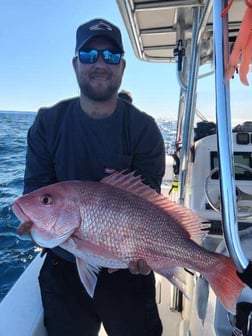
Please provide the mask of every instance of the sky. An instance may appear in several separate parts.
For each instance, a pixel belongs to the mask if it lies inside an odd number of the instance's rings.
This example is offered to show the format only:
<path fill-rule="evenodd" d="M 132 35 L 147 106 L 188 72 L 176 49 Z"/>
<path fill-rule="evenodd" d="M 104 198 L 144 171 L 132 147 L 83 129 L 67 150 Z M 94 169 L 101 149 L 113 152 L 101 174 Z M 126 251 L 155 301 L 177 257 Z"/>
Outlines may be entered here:
<path fill-rule="evenodd" d="M 131 91 L 136 106 L 155 117 L 161 117 L 176 118 L 178 106 L 179 88 L 177 81 L 175 64 L 145 62 L 138 59 L 135 55 L 117 5 L 116 0 L 0 0 L 0 110 L 31 111 L 36 111 L 43 106 L 50 106 L 61 100 L 79 95 L 79 91 L 72 65 L 72 58 L 74 53 L 76 29 L 81 24 L 93 18 L 102 17 L 112 22 L 121 29 L 125 51 L 126 67 L 121 88 Z M 232 92 L 232 115 L 238 118 L 243 117 L 248 120 L 249 106 L 252 106 L 252 86 L 246 87 L 240 83 L 238 75 L 231 84 Z M 214 83 L 213 79 L 201 79 L 201 89 L 198 95 L 198 108 L 208 118 L 214 118 L 214 96 L 209 93 L 209 89 L 213 88 Z M 248 79 L 252 83 L 252 77 Z"/>

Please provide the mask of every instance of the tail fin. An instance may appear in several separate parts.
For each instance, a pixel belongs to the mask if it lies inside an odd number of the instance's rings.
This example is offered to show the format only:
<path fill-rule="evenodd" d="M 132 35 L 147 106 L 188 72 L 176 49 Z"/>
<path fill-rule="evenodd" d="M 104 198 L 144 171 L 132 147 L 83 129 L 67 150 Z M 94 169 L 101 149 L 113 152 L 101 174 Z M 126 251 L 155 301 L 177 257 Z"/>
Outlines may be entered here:
<path fill-rule="evenodd" d="M 204 274 L 210 285 L 219 299 L 226 309 L 234 315 L 236 311 L 236 306 L 238 298 L 242 290 L 246 285 L 240 280 L 236 273 L 236 268 L 231 258 L 227 257 L 223 255 L 219 255 L 218 258 L 219 261 L 215 268 L 211 270 L 211 272 Z"/>

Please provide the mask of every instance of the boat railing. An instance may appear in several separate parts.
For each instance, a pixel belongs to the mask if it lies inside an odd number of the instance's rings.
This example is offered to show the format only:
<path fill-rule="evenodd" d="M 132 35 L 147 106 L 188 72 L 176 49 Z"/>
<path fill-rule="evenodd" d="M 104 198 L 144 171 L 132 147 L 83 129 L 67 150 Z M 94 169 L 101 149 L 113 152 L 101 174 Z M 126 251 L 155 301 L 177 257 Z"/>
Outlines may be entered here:
<path fill-rule="evenodd" d="M 226 245 L 229 253 L 239 271 L 242 271 L 247 268 L 249 262 L 241 247 L 238 230 L 236 202 L 235 200 L 234 167 L 233 156 L 231 123 L 230 114 L 230 93 L 229 82 L 224 80 L 225 76 L 225 71 L 227 63 L 228 47 L 228 15 L 223 18 L 220 15 L 226 4 L 226 1 L 222 0 L 223 1 L 213 1 L 214 46 L 215 54 L 215 81 L 216 111 L 217 131 L 218 151 L 219 155 L 220 179 L 221 202 L 223 229 Z"/>

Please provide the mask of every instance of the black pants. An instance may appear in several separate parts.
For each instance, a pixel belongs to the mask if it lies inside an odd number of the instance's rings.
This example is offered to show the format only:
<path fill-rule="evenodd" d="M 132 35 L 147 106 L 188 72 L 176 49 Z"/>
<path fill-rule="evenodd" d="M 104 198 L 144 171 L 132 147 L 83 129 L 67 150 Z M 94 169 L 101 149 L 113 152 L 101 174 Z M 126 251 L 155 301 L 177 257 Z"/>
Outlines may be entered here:
<path fill-rule="evenodd" d="M 39 279 L 45 316 L 45 325 L 48 332 L 48 336 L 97 336 L 102 322 L 106 331 L 109 336 L 161 336 L 162 332 L 162 327 L 155 301 L 155 282 L 153 273 L 147 276 L 141 275 L 133 275 L 127 270 L 120 270 L 111 274 L 108 273 L 107 269 L 102 269 L 99 275 L 94 297 L 93 299 L 89 297 L 80 281 L 77 269 L 75 264 L 64 260 L 49 251 L 39 276 Z"/>

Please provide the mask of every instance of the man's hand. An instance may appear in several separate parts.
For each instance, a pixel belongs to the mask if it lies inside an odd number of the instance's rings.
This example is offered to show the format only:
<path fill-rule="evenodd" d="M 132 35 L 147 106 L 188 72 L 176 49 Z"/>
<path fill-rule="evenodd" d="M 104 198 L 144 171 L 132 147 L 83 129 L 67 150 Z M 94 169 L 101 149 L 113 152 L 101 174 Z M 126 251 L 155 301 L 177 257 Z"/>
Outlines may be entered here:
<path fill-rule="evenodd" d="M 131 273 L 136 275 L 137 274 L 148 275 L 151 271 L 151 269 L 143 259 L 138 259 L 140 260 L 130 262 L 129 265 L 129 270 Z M 108 269 L 108 272 L 111 273 L 112 273 L 118 270 L 119 269 Z"/>
<path fill-rule="evenodd" d="M 138 259 L 140 260 L 130 262 L 129 265 L 129 271 L 133 274 L 137 274 L 148 275 L 151 271 L 150 267 L 147 264 L 143 259 Z"/>

